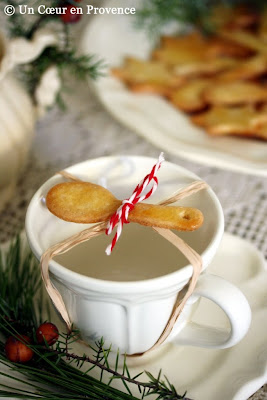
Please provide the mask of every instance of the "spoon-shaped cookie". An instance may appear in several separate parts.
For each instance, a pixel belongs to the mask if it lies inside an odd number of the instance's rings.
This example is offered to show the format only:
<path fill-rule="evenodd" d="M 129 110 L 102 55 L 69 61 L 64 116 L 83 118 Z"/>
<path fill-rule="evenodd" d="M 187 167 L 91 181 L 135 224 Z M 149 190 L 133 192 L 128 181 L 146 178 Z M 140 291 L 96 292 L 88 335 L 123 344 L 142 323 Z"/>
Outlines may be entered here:
<path fill-rule="evenodd" d="M 87 182 L 67 182 L 58 184 L 50 189 L 46 197 L 46 205 L 51 212 L 59 218 L 69 222 L 82 223 L 94 223 L 108 220 L 116 211 L 123 202 L 117 199 L 111 192 L 99 185 Z M 200 227 L 203 222 L 203 214 L 198 209 L 187 207 L 153 205 L 139 202 L 129 214 L 128 220 L 142 225 L 158 227 L 183 231 L 191 231 Z"/>

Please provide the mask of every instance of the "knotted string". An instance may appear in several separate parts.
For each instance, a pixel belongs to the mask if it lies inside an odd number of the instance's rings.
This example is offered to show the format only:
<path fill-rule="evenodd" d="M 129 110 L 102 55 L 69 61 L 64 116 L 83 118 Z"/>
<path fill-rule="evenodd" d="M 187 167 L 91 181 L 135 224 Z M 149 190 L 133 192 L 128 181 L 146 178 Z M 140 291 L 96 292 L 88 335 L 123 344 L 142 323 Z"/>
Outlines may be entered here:
<path fill-rule="evenodd" d="M 159 157 L 158 161 L 153 167 L 150 173 L 146 175 L 144 179 L 137 185 L 132 194 L 131 197 L 122 201 L 122 204 L 112 216 L 109 221 L 107 225 L 106 234 L 109 235 L 111 234 L 115 227 L 117 227 L 116 232 L 114 236 L 110 245 L 106 249 L 106 254 L 110 255 L 118 240 L 122 232 L 123 225 L 130 222 L 128 220 L 129 212 L 132 210 L 136 204 L 141 202 L 149 198 L 156 190 L 158 186 L 158 180 L 156 176 L 157 171 L 160 169 L 161 165 L 164 160 L 163 153 L 161 153 Z M 153 183 L 152 187 L 146 194 L 142 195 L 144 191 L 150 183 Z"/>

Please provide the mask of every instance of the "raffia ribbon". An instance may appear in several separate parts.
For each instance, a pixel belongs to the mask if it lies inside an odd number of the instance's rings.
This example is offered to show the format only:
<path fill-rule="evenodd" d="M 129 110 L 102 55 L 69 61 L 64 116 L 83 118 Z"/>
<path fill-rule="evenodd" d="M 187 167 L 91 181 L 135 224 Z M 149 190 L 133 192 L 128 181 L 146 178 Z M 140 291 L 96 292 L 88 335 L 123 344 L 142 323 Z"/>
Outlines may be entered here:
<path fill-rule="evenodd" d="M 47 291 L 56 308 L 61 315 L 68 328 L 71 329 L 72 324 L 62 297 L 60 293 L 51 282 L 49 274 L 49 262 L 56 256 L 65 253 L 77 245 L 105 233 L 107 226 L 108 220 L 107 220 L 86 229 L 48 248 L 42 255 L 40 264 L 42 277 Z M 172 330 L 188 299 L 193 292 L 202 269 L 202 259 L 200 255 L 185 242 L 170 230 L 161 228 L 153 227 L 153 229 L 177 248 L 181 251 L 184 256 L 188 259 L 193 268 L 193 272 L 188 284 L 187 290 L 183 298 L 180 298 L 179 292 L 171 314 L 167 323 L 157 342 L 149 349 L 145 353 L 154 349 L 164 342 L 168 337 Z M 178 201 L 208 187 L 206 183 L 202 181 L 196 181 L 181 189 L 178 193 L 158 203 L 161 205 L 168 205 Z M 68 179 L 80 181 L 79 179 L 65 171 L 60 171 L 59 174 Z"/>

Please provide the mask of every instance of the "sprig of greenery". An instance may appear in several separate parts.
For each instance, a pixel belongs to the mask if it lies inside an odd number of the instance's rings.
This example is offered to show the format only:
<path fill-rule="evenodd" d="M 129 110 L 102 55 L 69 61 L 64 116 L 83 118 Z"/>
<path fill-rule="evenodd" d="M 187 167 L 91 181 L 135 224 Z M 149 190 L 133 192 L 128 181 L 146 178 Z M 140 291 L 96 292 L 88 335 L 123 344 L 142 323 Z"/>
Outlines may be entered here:
<path fill-rule="evenodd" d="M 137 18 L 136 23 L 137 27 L 147 29 L 151 34 L 159 33 L 160 29 L 167 24 L 175 22 L 176 23 L 195 26 L 205 32 L 211 32 L 214 28 L 210 19 L 213 10 L 220 5 L 231 7 L 239 5 L 244 5 L 250 7 L 254 10 L 263 8 L 266 4 L 266 0 L 146 0 L 137 12 Z"/>
<path fill-rule="evenodd" d="M 147 0 L 137 12 L 136 26 L 140 28 L 145 28 L 152 34 L 158 33 L 163 26 L 171 22 L 176 22 L 189 24 L 206 26 L 206 19 L 208 12 L 210 0 L 202 0 L 198 1 L 194 0 Z"/>
<path fill-rule="evenodd" d="M 91 347 L 92 357 L 85 354 L 80 356 L 72 352 L 71 347 L 78 337 L 78 333 L 75 329 L 70 332 L 61 334 L 59 339 L 52 349 L 47 343 L 43 345 L 38 344 L 35 337 L 36 328 L 43 320 L 44 309 L 43 305 L 40 273 L 36 262 L 29 251 L 23 254 L 20 241 L 18 237 L 11 245 L 5 256 L 0 251 L 0 333 L 5 337 L 12 335 L 20 338 L 21 333 L 33 337 L 33 344 L 29 345 L 35 354 L 32 360 L 26 364 L 12 363 L 6 358 L 4 347 L 4 339 L 0 337 L 0 363 L 9 368 L 7 372 L 0 371 L 2 377 L 8 378 L 7 383 L 0 382 L 0 397 L 13 397 L 23 399 L 49 399 L 58 400 L 67 399 L 139 400 L 132 393 L 132 386 L 137 387 L 141 398 L 153 395 L 158 399 L 176 400 L 180 399 L 189 400 L 183 395 L 179 395 L 174 387 L 166 378 L 161 380 L 161 371 L 157 377 L 146 371 L 132 377 L 127 366 L 125 355 L 121 371 L 119 367 L 119 351 L 117 354 L 114 369 L 110 365 L 109 359 L 111 352 L 111 347 L 105 348 L 103 339 L 96 342 L 94 347 Z M 119 379 L 125 387 L 126 393 L 112 386 L 112 382 Z M 99 378 L 92 377 L 89 373 L 96 368 L 99 372 Z M 23 384 L 23 388 L 15 389 L 11 381 Z M 81 369 L 87 362 L 89 366 L 84 373 Z M 139 381 L 140 376 L 146 374 L 146 381 Z"/>
<path fill-rule="evenodd" d="M 56 24 L 61 31 L 61 41 L 55 46 L 46 48 L 37 59 L 29 63 L 22 65 L 18 68 L 18 74 L 21 79 L 26 85 L 34 102 L 35 100 L 34 94 L 42 76 L 47 69 L 51 66 L 57 66 L 62 83 L 62 87 L 58 94 L 57 99 L 58 105 L 64 108 L 62 100 L 62 93 L 67 87 L 66 83 L 67 79 L 65 73 L 68 72 L 78 79 L 82 80 L 88 77 L 94 80 L 103 74 L 105 66 L 102 60 L 97 60 L 96 55 L 79 55 L 72 43 L 69 25 L 63 22 L 57 14 L 48 14 L 38 15 L 37 11 L 35 15 L 21 15 L 18 11 L 7 18 L 7 26 L 10 37 L 23 37 L 26 39 L 31 39 L 37 30 L 47 24 L 51 23 Z M 72 5 L 79 5 L 73 0 L 46 0 L 46 7 L 59 7 L 66 5 L 66 1 Z M 10 0 L 9 4 L 14 6 L 17 11 L 21 0 Z M 33 0 L 26 5 L 36 8 L 40 3 Z M 0 0 L 0 5 L 3 9 L 6 4 L 6 0 Z"/>
<path fill-rule="evenodd" d="M 115 364 L 115 368 L 111 368 L 109 364 L 109 358 L 112 349 L 111 346 L 105 350 L 104 345 L 104 340 L 102 339 L 99 341 L 95 342 L 95 348 L 91 347 L 91 348 L 95 354 L 94 359 L 85 354 L 82 357 L 68 351 L 69 345 L 77 340 L 77 334 L 75 331 L 65 335 L 65 339 L 63 342 L 59 341 L 57 347 L 53 352 L 60 357 L 65 356 L 69 360 L 73 360 L 77 367 L 81 368 L 84 364 L 86 362 L 92 365 L 87 372 L 88 372 L 97 367 L 101 370 L 100 381 L 102 381 L 104 371 L 111 375 L 108 382 L 108 386 L 116 379 L 120 379 L 128 392 L 131 396 L 132 394 L 131 390 L 128 384 L 134 384 L 142 395 L 142 399 L 152 394 L 157 394 L 159 399 L 185 399 L 186 392 L 183 396 L 178 394 L 174 386 L 170 383 L 165 376 L 165 380 L 161 380 L 161 370 L 156 378 L 151 373 L 146 371 L 139 373 L 133 377 L 131 375 L 126 362 L 126 355 L 124 358 L 122 373 L 118 371 L 119 360 L 119 353 L 118 351 Z M 145 373 L 149 379 L 147 383 L 136 379 Z"/>
<path fill-rule="evenodd" d="M 95 60 L 95 56 L 91 55 L 78 55 L 74 49 L 63 50 L 53 47 L 47 47 L 37 60 L 35 60 L 31 63 L 20 67 L 20 74 L 22 79 L 26 84 L 32 97 L 43 73 L 52 65 L 56 65 L 62 81 L 63 83 L 65 80 L 64 76 L 67 71 L 68 72 L 78 79 L 82 80 L 89 76 L 94 79 L 102 75 L 101 69 L 104 66 L 102 60 Z M 66 90 L 66 85 L 64 87 Z"/>
<path fill-rule="evenodd" d="M 39 269 L 36 261 L 29 252 L 23 256 L 19 236 L 11 245 L 5 257 L 0 251 L 0 314 L 6 318 L 6 321 L 21 329 L 21 333 L 31 333 L 33 328 L 39 325 L 40 321 L 40 316 L 43 311 L 41 284 L 41 279 Z M 39 297 L 35 298 L 35 294 L 40 293 Z"/>

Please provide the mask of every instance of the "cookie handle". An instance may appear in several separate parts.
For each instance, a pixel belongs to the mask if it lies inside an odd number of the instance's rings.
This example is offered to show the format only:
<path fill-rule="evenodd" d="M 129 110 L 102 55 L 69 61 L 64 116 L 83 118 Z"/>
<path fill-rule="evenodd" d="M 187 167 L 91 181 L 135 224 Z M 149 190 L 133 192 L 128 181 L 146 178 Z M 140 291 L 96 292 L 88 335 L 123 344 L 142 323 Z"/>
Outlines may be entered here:
<path fill-rule="evenodd" d="M 215 348 L 220 349 L 232 347 L 243 339 L 249 328 L 251 320 L 251 310 L 247 300 L 241 291 L 231 283 L 218 276 L 210 274 L 205 274 L 199 278 L 193 295 L 188 299 L 188 304 L 193 303 L 201 297 L 207 298 L 219 306 L 224 312 L 228 318 L 230 325 L 229 329 L 196 323 L 192 321 L 188 321 L 178 336 L 171 340 L 175 343 L 181 345 L 189 345 L 207 348 Z"/>

